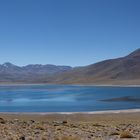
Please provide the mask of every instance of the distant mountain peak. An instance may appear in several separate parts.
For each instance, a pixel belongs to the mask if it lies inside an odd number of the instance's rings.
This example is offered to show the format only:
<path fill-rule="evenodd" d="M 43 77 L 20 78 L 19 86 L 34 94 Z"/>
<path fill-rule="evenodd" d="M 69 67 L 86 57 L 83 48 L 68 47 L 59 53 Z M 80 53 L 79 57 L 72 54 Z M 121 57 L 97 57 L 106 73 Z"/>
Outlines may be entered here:
<path fill-rule="evenodd" d="M 136 50 L 129 54 L 128 57 L 135 57 L 140 56 L 140 48 Z"/>
<path fill-rule="evenodd" d="M 6 67 L 15 66 L 15 65 L 9 62 L 6 62 L 2 65 Z"/>

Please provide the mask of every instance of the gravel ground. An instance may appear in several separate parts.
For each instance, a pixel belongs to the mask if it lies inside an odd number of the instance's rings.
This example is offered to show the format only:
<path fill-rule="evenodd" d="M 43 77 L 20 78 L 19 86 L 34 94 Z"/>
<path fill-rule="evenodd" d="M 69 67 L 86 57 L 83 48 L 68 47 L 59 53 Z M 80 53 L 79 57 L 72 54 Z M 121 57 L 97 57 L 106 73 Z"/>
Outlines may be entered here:
<path fill-rule="evenodd" d="M 121 113 L 115 114 L 111 113 L 109 114 L 66 114 L 50 114 L 46 115 L 36 114 L 0 114 L 0 140 L 122 140 L 128 140 L 126 139 L 135 140 L 140 140 L 140 113 Z"/>

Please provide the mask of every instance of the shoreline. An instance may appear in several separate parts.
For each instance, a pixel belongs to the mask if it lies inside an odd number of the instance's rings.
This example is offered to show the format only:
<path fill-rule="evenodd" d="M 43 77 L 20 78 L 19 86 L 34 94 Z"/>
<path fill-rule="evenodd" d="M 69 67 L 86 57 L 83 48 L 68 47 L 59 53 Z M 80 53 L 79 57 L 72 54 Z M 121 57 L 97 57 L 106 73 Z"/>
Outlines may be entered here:
<path fill-rule="evenodd" d="M 11 114 L 16 115 L 73 115 L 80 114 L 87 115 L 85 114 L 89 115 L 91 114 L 91 115 L 93 114 L 94 115 L 98 114 L 96 115 L 100 114 L 98 115 L 102 114 L 100 115 L 105 114 L 118 114 L 133 113 L 140 113 L 140 109 L 126 109 L 122 110 L 112 110 L 100 111 L 96 111 L 82 112 L 0 112 L 0 115 L 3 114 L 13 115 Z"/>
<path fill-rule="evenodd" d="M 36 83 L 38 84 L 32 83 L 27 84 L 29 83 L 0 83 L 0 86 L 39 86 L 40 85 L 49 86 L 53 85 L 51 86 L 82 86 L 97 87 L 140 87 L 140 85 L 126 84 L 127 85 L 123 84 L 122 85 L 116 84 L 55 84 L 41 83 Z"/>

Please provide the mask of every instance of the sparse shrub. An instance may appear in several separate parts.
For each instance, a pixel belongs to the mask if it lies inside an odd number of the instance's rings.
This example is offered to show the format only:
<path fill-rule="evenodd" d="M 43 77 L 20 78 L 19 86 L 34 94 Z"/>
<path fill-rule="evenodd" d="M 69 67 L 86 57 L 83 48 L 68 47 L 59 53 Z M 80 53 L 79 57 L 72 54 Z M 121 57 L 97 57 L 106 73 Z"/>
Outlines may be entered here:
<path fill-rule="evenodd" d="M 41 124 L 37 124 L 36 127 L 36 129 L 43 130 L 45 130 L 44 126 Z"/>
<path fill-rule="evenodd" d="M 1 124 L 5 124 L 7 122 L 2 118 L 0 118 L 0 122 Z"/>
<path fill-rule="evenodd" d="M 124 131 L 120 134 L 120 138 L 134 138 L 132 134 L 128 131 Z"/>
<path fill-rule="evenodd" d="M 119 133 L 114 131 L 115 132 L 110 132 L 109 136 L 110 134 L 110 136 L 119 135 Z"/>
<path fill-rule="evenodd" d="M 95 127 L 105 127 L 103 125 L 96 123 L 92 125 Z"/>
<path fill-rule="evenodd" d="M 34 140 L 33 137 L 29 136 L 31 137 L 27 137 L 27 140 Z"/>
<path fill-rule="evenodd" d="M 56 140 L 81 140 L 79 137 L 75 136 L 61 136 L 63 137 L 58 137 L 54 139 Z"/>
<path fill-rule="evenodd" d="M 9 138 L 6 139 L 8 140 L 15 140 L 17 139 L 13 137 L 9 137 Z"/>
<path fill-rule="evenodd" d="M 40 139 L 42 140 L 46 140 L 48 139 L 44 136 Z"/>
<path fill-rule="evenodd" d="M 66 120 L 62 121 L 62 124 L 67 124 L 68 122 L 69 121 Z"/>
<path fill-rule="evenodd" d="M 21 140 L 25 140 L 25 136 L 22 136 L 18 139 Z"/>

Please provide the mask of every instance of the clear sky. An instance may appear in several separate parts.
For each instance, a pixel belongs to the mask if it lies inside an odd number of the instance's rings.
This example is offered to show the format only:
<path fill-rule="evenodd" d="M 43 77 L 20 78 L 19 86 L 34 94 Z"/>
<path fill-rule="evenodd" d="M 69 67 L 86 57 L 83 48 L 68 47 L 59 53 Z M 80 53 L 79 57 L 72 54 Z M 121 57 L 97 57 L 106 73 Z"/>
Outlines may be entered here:
<path fill-rule="evenodd" d="M 114 58 L 125 55 L 134 50 L 140 47 L 140 0 L 0 0 L 0 63 L 9 62 L 19 65 L 34 64 L 38 63 L 43 64 L 69 65 L 74 66 L 86 65 L 91 64 L 104 59 Z"/>

